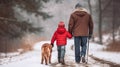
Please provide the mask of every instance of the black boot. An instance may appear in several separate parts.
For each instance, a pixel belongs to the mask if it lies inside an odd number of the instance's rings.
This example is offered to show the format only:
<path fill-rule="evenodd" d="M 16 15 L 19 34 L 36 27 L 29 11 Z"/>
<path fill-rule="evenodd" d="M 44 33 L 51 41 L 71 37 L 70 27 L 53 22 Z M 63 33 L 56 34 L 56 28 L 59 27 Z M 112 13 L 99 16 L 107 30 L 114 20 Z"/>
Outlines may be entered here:
<path fill-rule="evenodd" d="M 86 62 L 85 57 L 82 57 L 82 62 L 85 63 Z"/>
<path fill-rule="evenodd" d="M 58 63 L 62 63 L 60 61 L 60 58 L 58 58 Z"/>
<path fill-rule="evenodd" d="M 61 64 L 65 65 L 65 63 L 64 59 L 60 59 Z"/>

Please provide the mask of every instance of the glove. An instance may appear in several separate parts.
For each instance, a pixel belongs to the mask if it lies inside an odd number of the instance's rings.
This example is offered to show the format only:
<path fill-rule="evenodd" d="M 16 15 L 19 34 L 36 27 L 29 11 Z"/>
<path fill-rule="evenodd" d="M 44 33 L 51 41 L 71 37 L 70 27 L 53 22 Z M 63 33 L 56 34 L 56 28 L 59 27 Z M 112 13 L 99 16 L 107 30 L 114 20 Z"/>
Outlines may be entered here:
<path fill-rule="evenodd" d="M 92 34 L 93 33 L 89 32 L 89 38 L 88 36 L 89 40 L 92 38 Z"/>
<path fill-rule="evenodd" d="M 92 35 L 89 35 L 89 41 L 92 37 Z"/>
<path fill-rule="evenodd" d="M 52 47 L 54 47 L 53 43 L 51 43 Z"/>

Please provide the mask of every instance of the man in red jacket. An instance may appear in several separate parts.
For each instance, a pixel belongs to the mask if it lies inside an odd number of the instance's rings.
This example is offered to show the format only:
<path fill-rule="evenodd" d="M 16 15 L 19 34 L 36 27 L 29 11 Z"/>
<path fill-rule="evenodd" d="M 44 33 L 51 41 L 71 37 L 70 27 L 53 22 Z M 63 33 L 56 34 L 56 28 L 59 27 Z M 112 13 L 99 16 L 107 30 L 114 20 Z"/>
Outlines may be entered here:
<path fill-rule="evenodd" d="M 72 38 L 72 35 L 67 31 L 66 31 L 64 22 L 59 22 L 57 30 L 55 31 L 53 37 L 52 35 L 51 44 L 53 47 L 54 45 L 53 46 L 55 39 L 56 41 L 58 53 L 58 62 L 64 64 L 65 64 L 64 59 L 65 51 L 65 47 L 67 42 L 67 38 Z"/>

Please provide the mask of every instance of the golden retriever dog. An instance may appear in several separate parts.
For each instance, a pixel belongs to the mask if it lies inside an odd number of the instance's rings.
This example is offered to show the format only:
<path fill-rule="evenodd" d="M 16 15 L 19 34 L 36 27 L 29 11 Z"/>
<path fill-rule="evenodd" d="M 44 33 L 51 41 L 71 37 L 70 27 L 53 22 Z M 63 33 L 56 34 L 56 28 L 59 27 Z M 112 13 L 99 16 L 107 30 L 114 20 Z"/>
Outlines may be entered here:
<path fill-rule="evenodd" d="M 52 45 L 48 43 L 46 43 L 42 45 L 41 49 L 41 53 L 42 57 L 41 59 L 41 63 L 42 65 L 45 59 L 45 63 L 47 66 L 48 62 L 51 63 L 51 57 L 52 49 Z"/>

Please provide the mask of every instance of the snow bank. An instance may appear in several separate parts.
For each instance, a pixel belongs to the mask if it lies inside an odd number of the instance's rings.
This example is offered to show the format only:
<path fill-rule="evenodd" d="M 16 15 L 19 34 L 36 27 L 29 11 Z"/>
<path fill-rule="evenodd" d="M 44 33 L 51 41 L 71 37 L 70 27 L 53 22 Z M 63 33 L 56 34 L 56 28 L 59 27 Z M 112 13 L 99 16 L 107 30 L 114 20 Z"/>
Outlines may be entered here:
<path fill-rule="evenodd" d="M 104 51 L 102 50 L 106 48 L 106 46 L 97 44 L 95 43 L 90 43 L 90 55 L 92 55 L 98 58 L 106 60 L 117 64 L 120 64 L 120 60 L 119 62 L 120 58 L 120 52 L 110 52 Z"/>

